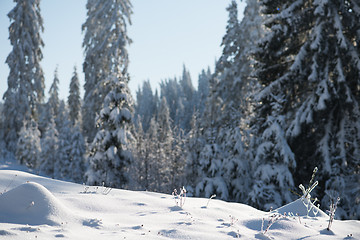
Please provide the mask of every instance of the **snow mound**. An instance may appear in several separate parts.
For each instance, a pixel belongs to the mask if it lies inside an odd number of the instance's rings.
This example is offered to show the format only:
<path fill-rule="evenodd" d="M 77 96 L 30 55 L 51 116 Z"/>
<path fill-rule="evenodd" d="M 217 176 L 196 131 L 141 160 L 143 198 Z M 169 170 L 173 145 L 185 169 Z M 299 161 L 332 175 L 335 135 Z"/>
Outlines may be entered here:
<path fill-rule="evenodd" d="M 297 214 L 300 216 L 319 217 L 323 217 L 328 218 L 328 215 L 318 208 L 312 204 L 309 200 L 305 198 L 305 199 L 300 198 L 290 203 L 279 208 L 274 210 L 274 212 L 277 212 L 281 214 L 287 213 L 285 214 L 291 213 L 295 215 Z"/>
<path fill-rule="evenodd" d="M 61 221 L 68 218 L 70 214 L 69 210 L 48 190 L 43 186 L 34 182 L 28 182 L 0 195 L 0 223 L 12 223 L 19 224 L 40 225 L 44 224 L 51 225 L 59 225 Z"/>

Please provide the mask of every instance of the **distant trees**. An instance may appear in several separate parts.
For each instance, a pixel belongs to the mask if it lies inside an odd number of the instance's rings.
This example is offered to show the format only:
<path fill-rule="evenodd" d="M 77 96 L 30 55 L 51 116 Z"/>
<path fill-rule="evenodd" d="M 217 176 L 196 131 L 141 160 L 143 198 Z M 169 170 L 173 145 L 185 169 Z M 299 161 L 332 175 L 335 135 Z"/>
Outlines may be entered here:
<path fill-rule="evenodd" d="M 19 1 L 10 13 L 10 39 L 13 49 L 7 60 L 10 70 L 4 104 L 0 104 L 0 158 L 16 156 L 20 163 L 50 177 L 91 184 L 170 193 L 175 188 L 184 186 L 191 196 L 209 197 L 215 194 L 221 199 L 246 203 L 261 209 L 274 208 L 293 200 L 297 185 L 309 179 L 315 165 L 319 168 L 317 179 L 319 183 L 316 194 L 325 207 L 331 197 L 341 197 L 337 212 L 341 218 L 360 218 L 359 196 L 360 142 L 359 78 L 360 74 L 360 5 L 354 1 L 307 1 L 248 0 L 243 19 L 239 21 L 236 0 L 229 3 L 226 31 L 221 43 L 223 50 L 212 73 L 209 67 L 198 75 L 198 89 L 194 87 L 189 72 L 184 64 L 182 75 L 162 81 L 158 90 L 153 90 L 149 80 L 145 81 L 136 93 L 135 103 L 128 87 L 129 82 L 127 45 L 131 42 L 126 33 L 132 11 L 130 0 L 89 0 L 87 4 L 88 16 L 83 26 L 85 58 L 83 68 L 85 75 L 85 96 L 81 102 L 79 79 L 75 67 L 71 81 L 67 103 L 59 98 L 59 79 L 56 68 L 47 103 L 43 102 L 44 90 L 42 71 L 40 66 L 42 41 L 39 34 L 43 30 L 38 0 Z"/>
<path fill-rule="evenodd" d="M 81 105 L 80 89 L 80 85 L 77 71 L 76 67 L 74 67 L 74 71 L 71 80 L 69 88 L 69 94 L 67 103 L 69 107 L 69 114 L 70 120 L 73 126 L 79 121 L 81 121 L 81 109 L 82 103 Z"/>
<path fill-rule="evenodd" d="M 7 147 L 11 152 L 15 153 L 19 133 L 23 125 L 24 120 L 30 123 L 32 119 L 38 120 L 38 106 L 43 101 L 44 95 L 44 78 L 42 69 L 40 63 L 43 57 L 41 48 L 45 45 L 40 35 L 43 30 L 43 21 L 40 12 L 40 0 L 26 0 L 24 1 L 17 1 L 16 6 L 9 12 L 8 16 L 11 22 L 9 29 L 9 36 L 10 42 L 13 47 L 6 60 L 10 70 L 8 78 L 8 87 L 3 97 L 4 101 L 4 106 L 3 110 L 4 120 L 3 125 L 5 142 L 7 143 Z"/>

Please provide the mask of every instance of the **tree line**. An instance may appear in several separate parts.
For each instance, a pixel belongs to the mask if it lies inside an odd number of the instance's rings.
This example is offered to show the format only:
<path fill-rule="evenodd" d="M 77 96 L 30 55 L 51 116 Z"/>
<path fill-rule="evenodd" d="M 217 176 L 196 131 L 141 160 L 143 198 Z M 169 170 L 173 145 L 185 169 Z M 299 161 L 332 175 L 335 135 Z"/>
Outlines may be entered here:
<path fill-rule="evenodd" d="M 342 197 L 337 212 L 340 218 L 359 219 L 360 215 L 360 56 L 360 5 L 355 1 L 312 1 L 308 0 L 290 1 L 263 0 L 258 1 L 248 0 L 243 19 L 239 20 L 236 0 L 232 0 L 227 8 L 228 20 L 221 44 L 223 51 L 213 70 L 204 69 L 199 75 L 196 89 L 185 65 L 181 76 L 163 80 L 155 93 L 148 80 L 136 91 L 136 101 L 129 91 L 128 55 L 127 47 L 132 41 L 127 34 L 127 27 L 131 22 L 132 7 L 129 0 L 90 1 L 86 4 L 87 18 L 83 25 L 85 54 L 83 69 L 85 75 L 84 98 L 80 98 L 80 87 L 76 67 L 72 77 L 67 101 L 59 100 L 58 91 L 59 80 L 56 69 L 47 102 L 44 98 L 45 85 L 41 64 L 43 42 L 40 35 L 44 29 L 39 0 L 18 1 L 8 15 L 10 19 L 9 38 L 13 48 L 6 61 L 9 66 L 8 87 L 1 106 L 0 132 L 1 158 L 12 157 L 39 173 L 55 178 L 130 189 L 155 191 L 169 193 L 175 188 L 184 186 L 191 196 L 209 197 L 215 194 L 221 199 L 245 203 L 265 210 L 278 207 L 297 198 L 298 186 L 310 180 L 316 166 L 319 170 L 316 177 L 320 184 L 314 192 L 321 202 L 322 208 L 326 209 L 331 198 Z"/>

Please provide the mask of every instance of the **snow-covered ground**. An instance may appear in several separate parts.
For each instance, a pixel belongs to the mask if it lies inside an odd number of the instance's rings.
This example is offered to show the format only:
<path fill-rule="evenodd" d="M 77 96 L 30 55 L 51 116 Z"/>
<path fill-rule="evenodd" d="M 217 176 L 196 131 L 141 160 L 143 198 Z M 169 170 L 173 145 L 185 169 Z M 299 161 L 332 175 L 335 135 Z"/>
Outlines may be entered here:
<path fill-rule="evenodd" d="M 307 209 L 300 199 L 270 213 L 258 210 L 246 205 L 235 203 L 230 203 L 214 199 L 194 198 L 186 198 L 183 207 L 178 206 L 171 195 L 139 191 L 131 191 L 116 189 L 109 189 L 102 187 L 86 187 L 82 185 L 50 179 L 15 169 L 0 163 L 0 239 L 88 239 L 207 239 L 295 239 L 360 239 L 360 221 L 341 221 L 335 220 L 332 225 L 331 231 L 326 230 L 328 223 L 328 216 L 320 210 L 315 217 L 307 216 Z M 272 220 L 276 220 L 267 231 L 267 226 Z M 286 212 L 286 216 L 278 214 Z M 310 215 L 314 214 L 312 209 Z"/>

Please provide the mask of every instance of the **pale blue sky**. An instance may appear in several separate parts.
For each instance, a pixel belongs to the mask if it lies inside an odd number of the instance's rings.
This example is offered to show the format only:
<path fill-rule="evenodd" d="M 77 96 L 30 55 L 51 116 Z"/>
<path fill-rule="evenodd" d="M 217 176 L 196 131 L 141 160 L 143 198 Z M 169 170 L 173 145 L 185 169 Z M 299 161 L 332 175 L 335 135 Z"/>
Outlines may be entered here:
<path fill-rule="evenodd" d="M 132 0 L 133 8 L 132 25 L 128 26 L 128 34 L 133 41 L 132 45 L 128 48 L 130 60 L 129 71 L 131 78 L 129 85 L 134 97 L 137 89 L 144 80 L 150 79 L 153 88 L 156 88 L 161 80 L 181 75 L 183 63 L 190 71 L 194 86 L 197 87 L 197 77 L 201 70 L 210 66 L 212 70 L 216 59 L 221 55 L 222 48 L 220 46 L 225 30 L 227 19 L 227 13 L 225 9 L 229 4 L 231 0 Z M 68 88 L 73 71 L 73 66 L 77 66 L 82 86 L 84 82 L 82 70 L 83 57 L 81 25 L 86 21 L 86 0 L 42 0 L 40 6 L 45 30 L 42 35 L 45 45 L 43 50 L 44 58 L 40 63 L 45 73 L 46 94 L 53 79 L 55 69 L 57 65 L 60 82 L 60 97 L 67 100 Z M 5 61 L 12 48 L 8 39 L 8 29 L 10 22 L 6 14 L 16 5 L 12 0 L 0 0 L 0 93 L 1 99 L 7 87 L 8 66 Z M 242 1 L 239 5 L 239 17 L 242 17 L 243 8 L 245 4 Z"/>

